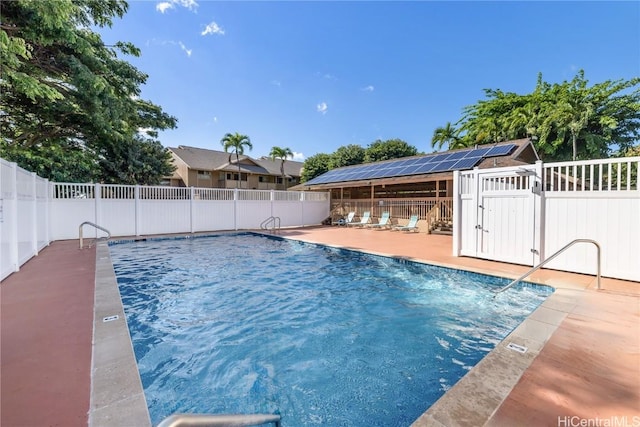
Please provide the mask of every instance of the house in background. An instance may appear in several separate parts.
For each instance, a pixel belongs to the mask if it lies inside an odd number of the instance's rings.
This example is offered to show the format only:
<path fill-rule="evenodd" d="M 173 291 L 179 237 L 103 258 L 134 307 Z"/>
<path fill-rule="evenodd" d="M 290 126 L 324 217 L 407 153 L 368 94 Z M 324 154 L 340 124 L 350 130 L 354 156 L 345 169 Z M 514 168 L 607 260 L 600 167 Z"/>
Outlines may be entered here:
<path fill-rule="evenodd" d="M 303 163 L 290 160 L 284 161 L 284 169 L 285 177 L 283 182 L 281 170 L 282 161 L 278 159 L 274 160 L 264 157 L 255 159 L 245 155 L 241 155 L 237 164 L 235 155 L 225 152 L 180 145 L 176 147 L 169 147 L 172 157 L 172 161 L 176 169 L 171 177 L 166 177 L 163 181 L 163 185 L 183 187 L 218 188 L 236 188 L 266 190 L 284 190 L 299 183 Z"/>

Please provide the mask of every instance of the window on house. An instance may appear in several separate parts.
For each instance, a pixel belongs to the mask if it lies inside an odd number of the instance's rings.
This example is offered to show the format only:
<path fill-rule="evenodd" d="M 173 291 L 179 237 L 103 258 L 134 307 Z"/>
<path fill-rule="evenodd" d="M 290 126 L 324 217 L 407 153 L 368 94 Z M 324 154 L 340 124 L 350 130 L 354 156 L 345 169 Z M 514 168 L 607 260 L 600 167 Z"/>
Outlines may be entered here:
<path fill-rule="evenodd" d="M 210 171 L 205 171 L 199 170 L 197 174 L 198 179 L 210 179 Z"/>
<path fill-rule="evenodd" d="M 277 177 L 276 180 L 277 184 L 282 184 L 283 180 L 282 181 L 282 177 Z"/>

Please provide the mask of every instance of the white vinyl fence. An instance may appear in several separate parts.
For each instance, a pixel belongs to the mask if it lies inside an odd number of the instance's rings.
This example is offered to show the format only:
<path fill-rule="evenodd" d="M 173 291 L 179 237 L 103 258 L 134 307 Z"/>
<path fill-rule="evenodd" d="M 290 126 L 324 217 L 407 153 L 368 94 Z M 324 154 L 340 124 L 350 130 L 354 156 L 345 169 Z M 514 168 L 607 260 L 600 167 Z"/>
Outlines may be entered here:
<path fill-rule="evenodd" d="M 13 163 L 0 159 L 0 280 L 4 279 L 41 250 L 48 245 L 50 241 L 48 221 L 48 181 L 39 177 L 35 174 L 18 167 Z"/>
<path fill-rule="evenodd" d="M 259 229 L 262 222 L 271 216 L 280 217 L 280 227 L 297 227 L 319 224 L 329 216 L 329 193 L 262 190 L 191 188 L 90 184 L 51 183 L 0 158 L 1 173 L 0 226 L 0 281 L 8 276 L 52 241 L 78 238 L 80 224 L 89 221 L 109 230 L 113 237 L 229 230 Z M 105 233 L 87 225 L 84 230 L 85 237 L 100 237 Z"/>
<path fill-rule="evenodd" d="M 527 265 L 537 265 L 574 239 L 593 239 L 602 247 L 602 275 L 640 282 L 640 189 L 638 181 L 640 164 L 640 157 L 624 158 L 528 165 L 524 167 L 495 168 L 454 173 L 454 230 L 453 251 L 455 256 L 468 256 Z M 596 247 L 580 242 L 545 266 L 553 269 L 590 274 L 596 274 Z"/>

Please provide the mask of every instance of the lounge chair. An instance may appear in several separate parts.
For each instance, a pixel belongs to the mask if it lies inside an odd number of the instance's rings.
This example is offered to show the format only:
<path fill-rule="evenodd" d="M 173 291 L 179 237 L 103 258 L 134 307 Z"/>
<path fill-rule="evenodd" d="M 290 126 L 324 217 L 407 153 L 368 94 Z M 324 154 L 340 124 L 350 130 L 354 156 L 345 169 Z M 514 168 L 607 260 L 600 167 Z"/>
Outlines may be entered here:
<path fill-rule="evenodd" d="M 342 218 L 337 221 L 332 223 L 332 225 L 336 225 L 345 226 L 351 224 L 355 216 L 355 210 L 351 212 L 350 211 L 346 218 Z"/>
<path fill-rule="evenodd" d="M 360 220 L 360 222 L 351 222 L 346 225 L 348 226 L 363 226 L 369 223 L 370 221 L 370 213 L 369 211 L 365 211 L 362 216 Z"/>
<path fill-rule="evenodd" d="M 379 220 L 379 223 L 375 224 L 368 224 L 367 227 L 374 228 L 383 228 L 390 227 L 390 213 L 388 212 L 383 212 L 382 215 Z"/>
<path fill-rule="evenodd" d="M 396 226 L 392 228 L 392 230 L 399 231 L 418 231 L 417 223 L 419 219 L 418 215 L 412 215 L 407 225 L 403 226 Z"/>

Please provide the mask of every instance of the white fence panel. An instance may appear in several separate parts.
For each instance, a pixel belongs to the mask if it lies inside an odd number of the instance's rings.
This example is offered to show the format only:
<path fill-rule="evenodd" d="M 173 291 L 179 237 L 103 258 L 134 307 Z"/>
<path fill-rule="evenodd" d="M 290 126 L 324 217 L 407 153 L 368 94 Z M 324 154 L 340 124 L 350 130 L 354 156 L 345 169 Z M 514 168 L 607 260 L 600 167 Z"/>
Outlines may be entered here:
<path fill-rule="evenodd" d="M 460 240 L 460 254 L 464 256 L 477 256 L 477 240 L 476 242 L 477 231 L 476 226 L 478 225 L 476 216 L 477 202 L 471 195 L 463 195 L 460 202 L 460 209 L 461 211 L 459 216 L 460 220 L 461 233 Z"/>
<path fill-rule="evenodd" d="M 48 219 L 48 194 L 47 190 L 48 182 L 32 173 L 20 168 L 16 164 L 0 159 L 0 280 L 19 270 L 20 266 L 37 254 L 39 250 L 49 244 Z"/>
<path fill-rule="evenodd" d="M 95 200 L 91 199 L 52 199 L 50 205 L 51 240 L 59 240 L 78 239 L 78 229 L 80 224 L 87 221 L 96 223 Z M 88 226 L 84 232 L 84 237 L 96 237 L 95 229 Z"/>
<path fill-rule="evenodd" d="M 99 206 L 95 223 L 109 230 L 112 236 L 131 236 L 136 235 L 136 203 L 134 199 L 103 199 L 99 201 Z M 95 230 L 95 228 L 87 226 L 85 232 L 93 236 L 98 232 L 98 236 L 104 236 L 104 232 Z"/>
<path fill-rule="evenodd" d="M 270 202 L 268 202 L 257 200 L 238 200 L 236 207 L 236 225 L 237 229 L 259 229 L 261 223 L 272 215 L 272 206 Z"/>
<path fill-rule="evenodd" d="M 489 259 L 531 265 L 533 261 L 533 256 L 531 251 L 533 243 L 533 211 L 530 195 L 519 192 L 509 192 L 512 194 L 500 195 L 483 195 L 482 200 L 482 228 L 478 230 L 480 243 L 479 256 Z"/>
<path fill-rule="evenodd" d="M 602 251 L 602 276 L 640 281 L 640 157 L 625 158 L 543 164 L 539 161 L 534 168 L 514 168 L 516 176 L 492 183 L 483 182 L 482 176 L 501 173 L 502 168 L 454 174 L 454 188 L 458 188 L 455 199 L 463 211 L 456 216 L 454 235 L 461 236 L 454 246 L 454 255 L 474 256 L 530 265 L 526 260 L 527 246 L 540 254 L 533 254 L 533 263 L 538 264 L 575 239 L 592 239 L 600 244 Z M 576 244 L 544 267 L 548 268 L 588 274 L 596 274 L 596 249 L 592 244 Z M 481 249 L 474 250 L 477 241 L 470 231 L 475 213 L 473 188 L 478 192 L 480 200 L 479 206 L 483 206 Z M 525 202 L 526 177 L 530 178 L 529 203 Z M 498 230 L 500 235 L 486 236 L 492 229 Z M 533 223 L 533 229 L 525 225 Z"/>
<path fill-rule="evenodd" d="M 195 200 L 193 206 L 193 232 L 198 232 L 218 230 L 235 230 L 235 205 L 233 200 L 212 200 Z"/>
<path fill-rule="evenodd" d="M 160 234 L 181 233 L 190 232 L 191 228 L 190 219 L 190 204 L 188 200 L 139 200 L 138 234 L 143 235 Z"/>
<path fill-rule="evenodd" d="M 273 204 L 272 215 L 280 218 L 280 223 L 281 227 L 289 227 L 303 224 L 303 209 L 302 202 L 298 200 L 299 201 L 274 201 Z"/>
<path fill-rule="evenodd" d="M 546 196 L 545 243 L 545 254 L 549 256 L 572 240 L 580 238 L 592 239 L 600 244 L 602 253 L 602 275 L 630 280 L 640 281 L 640 194 L 637 198 L 612 197 L 620 195 L 609 193 L 610 197 L 593 195 L 589 197 L 564 197 L 560 194 Z M 593 245 L 580 243 L 573 246 L 554 260 L 547 264 L 548 268 L 596 275 L 596 249 Z"/>

